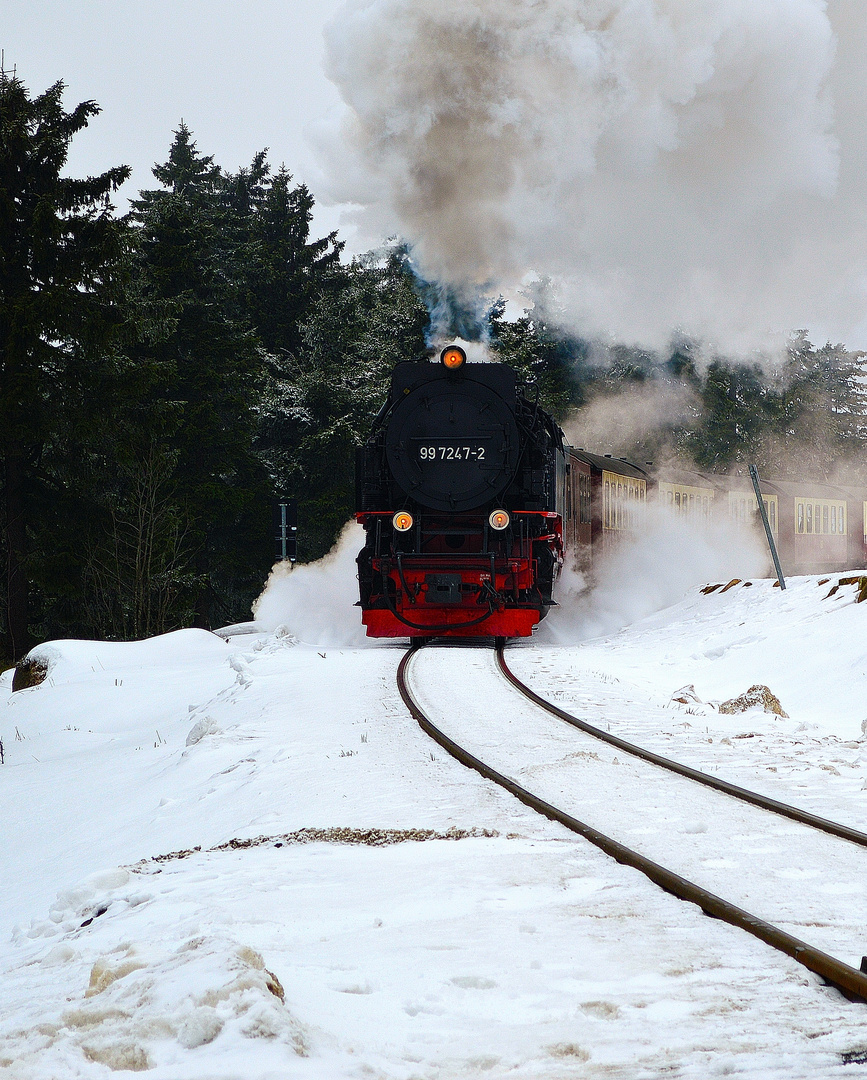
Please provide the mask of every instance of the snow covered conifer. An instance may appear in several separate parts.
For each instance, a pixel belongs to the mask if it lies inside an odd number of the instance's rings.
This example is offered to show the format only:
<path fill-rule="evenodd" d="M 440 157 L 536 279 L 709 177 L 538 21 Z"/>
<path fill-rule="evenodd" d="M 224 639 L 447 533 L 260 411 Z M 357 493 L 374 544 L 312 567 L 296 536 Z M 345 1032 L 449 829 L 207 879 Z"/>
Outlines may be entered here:
<path fill-rule="evenodd" d="M 25 654 L 31 643 L 32 533 L 38 514 L 35 505 L 47 482 L 40 464 L 46 444 L 57 432 L 60 416 L 67 416 L 99 382 L 99 357 L 122 320 L 116 291 L 123 265 L 126 229 L 112 214 L 111 196 L 130 174 L 126 165 L 113 168 L 97 176 L 79 179 L 61 175 L 73 137 L 101 110 L 94 101 L 84 101 L 67 113 L 62 105 L 64 82 L 58 82 L 34 98 L 19 77 L 0 70 L 0 385 L 0 462 L 2 486 L 0 541 L 5 572 L 0 605 L 6 657 L 13 660 Z"/>

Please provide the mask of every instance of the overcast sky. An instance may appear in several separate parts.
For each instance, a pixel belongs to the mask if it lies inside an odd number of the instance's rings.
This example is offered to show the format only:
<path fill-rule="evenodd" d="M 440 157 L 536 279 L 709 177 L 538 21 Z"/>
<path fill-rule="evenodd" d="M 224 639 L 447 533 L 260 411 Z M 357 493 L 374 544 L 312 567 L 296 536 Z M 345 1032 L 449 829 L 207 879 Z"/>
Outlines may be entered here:
<path fill-rule="evenodd" d="M 182 118 L 192 130 L 201 152 L 214 155 L 217 163 L 231 171 L 249 162 L 259 149 L 270 147 L 269 159 L 275 167 L 283 163 L 317 195 L 322 179 L 306 132 L 338 106 L 339 96 L 322 71 L 322 30 L 344 0 L 62 0 L 2 0 L 0 7 L 0 42 L 7 71 L 13 68 L 34 95 L 61 78 L 68 86 L 64 100 L 67 108 L 92 98 L 104 109 L 73 142 L 68 171 L 74 175 L 91 174 L 122 163 L 132 166 L 132 178 L 123 191 L 127 197 L 155 184 L 150 167 L 166 159 L 174 131 Z M 339 210 L 319 205 L 313 225 L 319 233 L 338 227 Z M 126 209 L 125 198 L 118 199 L 119 209 Z"/>

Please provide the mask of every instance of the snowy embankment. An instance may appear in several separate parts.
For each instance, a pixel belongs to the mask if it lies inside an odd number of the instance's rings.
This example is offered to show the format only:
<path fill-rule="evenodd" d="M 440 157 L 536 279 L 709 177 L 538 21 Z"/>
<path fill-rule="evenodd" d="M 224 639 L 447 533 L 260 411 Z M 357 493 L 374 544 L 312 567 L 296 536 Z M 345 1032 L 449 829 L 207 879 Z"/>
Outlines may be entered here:
<path fill-rule="evenodd" d="M 5 762 L 0 768 L 6 833 L 0 882 L 0 1073 L 16 1080 L 54 1080 L 144 1069 L 162 1080 L 287 1077 L 629 1077 L 741 1075 L 758 1078 L 867 1075 L 867 1007 L 848 1003 L 784 957 L 668 896 L 447 758 L 409 719 L 393 685 L 400 647 L 335 648 L 300 644 L 279 631 L 229 638 L 190 630 L 134 645 L 61 641 L 42 651 L 50 667 L 44 684 L 11 694 L 11 672 L 3 676 L 0 726 Z M 609 638 L 578 645 L 531 644 L 510 649 L 510 663 L 537 689 L 619 734 L 864 829 L 867 823 L 862 722 L 867 714 L 867 604 L 855 604 L 856 588 L 802 578 L 783 593 L 764 580 L 705 596 L 694 589 L 683 602 Z M 769 686 L 788 714 L 720 714 L 713 704 L 738 695 L 757 682 Z M 441 648 L 432 663 L 444 684 L 461 668 L 461 651 Z M 540 760 L 554 747 L 541 734 Z"/>

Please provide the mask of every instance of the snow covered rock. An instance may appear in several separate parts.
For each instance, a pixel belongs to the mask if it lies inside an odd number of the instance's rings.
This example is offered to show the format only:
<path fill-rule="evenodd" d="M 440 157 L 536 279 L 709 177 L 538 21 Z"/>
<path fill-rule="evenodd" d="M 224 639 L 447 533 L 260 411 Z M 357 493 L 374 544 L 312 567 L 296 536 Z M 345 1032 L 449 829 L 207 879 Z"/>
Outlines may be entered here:
<path fill-rule="evenodd" d="M 50 645 L 42 645 L 33 650 L 15 666 L 12 683 L 13 692 L 37 686 L 44 682 L 60 655 L 59 651 Z"/>
<path fill-rule="evenodd" d="M 191 746 L 195 745 L 207 736 L 219 733 L 219 728 L 215 720 L 209 716 L 205 716 L 194 724 L 187 736 L 185 746 Z"/>
<path fill-rule="evenodd" d="M 669 703 L 690 704 L 702 704 L 701 700 L 696 693 L 694 684 L 689 684 L 674 692 Z"/>
<path fill-rule="evenodd" d="M 788 714 L 783 710 L 778 699 L 767 686 L 756 684 L 737 697 L 724 702 L 719 707 L 719 712 L 725 714 L 735 714 L 745 712 L 752 708 L 761 706 L 765 713 L 771 713 L 784 718 L 788 718 Z"/>

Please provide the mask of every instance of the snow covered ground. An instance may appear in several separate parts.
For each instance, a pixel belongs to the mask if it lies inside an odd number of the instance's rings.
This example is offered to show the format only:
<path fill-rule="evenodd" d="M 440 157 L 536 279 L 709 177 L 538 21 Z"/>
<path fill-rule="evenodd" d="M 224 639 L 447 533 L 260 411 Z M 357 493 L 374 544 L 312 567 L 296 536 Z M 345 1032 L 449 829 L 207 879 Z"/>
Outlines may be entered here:
<path fill-rule="evenodd" d="M 302 645 L 280 630 L 229 639 L 190 629 L 138 644 L 59 642 L 41 650 L 51 668 L 43 685 L 11 694 L 11 672 L 2 677 L 0 785 L 5 836 L 0 883 L 0 1075 L 16 1080 L 108 1077 L 133 1069 L 166 1080 L 531 1078 L 867 1077 L 867 1006 L 848 1002 L 790 960 L 661 891 L 446 757 L 407 715 L 393 682 L 402 647 Z M 564 627 L 509 650 L 510 664 L 538 692 L 628 739 L 867 830 L 867 608 L 849 585 L 826 597 L 836 579 L 794 578 L 785 594 L 763 580 L 706 595 L 694 588 L 682 602 L 607 638 L 570 645 Z M 441 705 L 469 685 L 475 698 L 455 721 L 480 750 L 503 753 L 503 732 L 482 722 L 493 708 L 527 750 L 511 771 L 582 802 L 584 817 L 614 804 L 634 847 L 693 851 L 723 896 L 727 880 L 758 903 L 820 905 L 794 932 L 856 964 L 867 949 L 867 851 L 804 840 L 778 820 L 719 826 L 691 784 L 682 802 L 644 790 L 649 782 L 602 751 L 552 717 L 544 719 L 487 669 L 491 653 L 434 647 L 415 658 L 417 686 Z M 758 683 L 769 685 L 788 714 L 720 714 L 714 706 Z M 671 701 L 690 683 L 698 700 Z"/>

